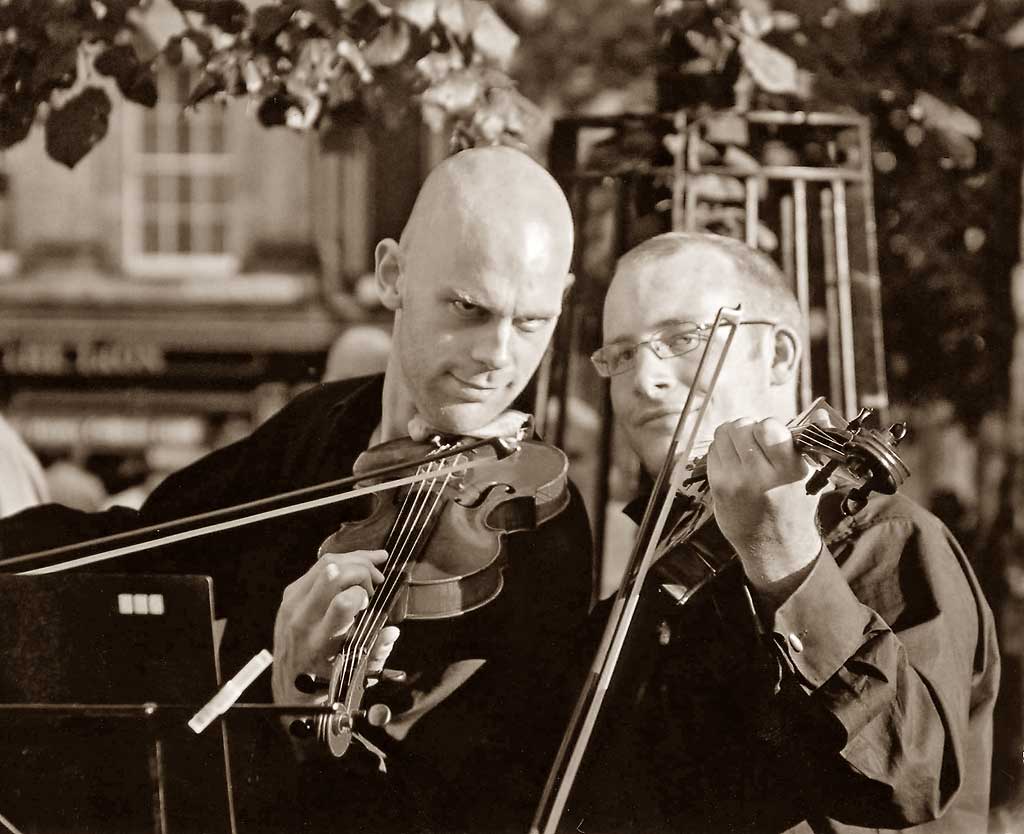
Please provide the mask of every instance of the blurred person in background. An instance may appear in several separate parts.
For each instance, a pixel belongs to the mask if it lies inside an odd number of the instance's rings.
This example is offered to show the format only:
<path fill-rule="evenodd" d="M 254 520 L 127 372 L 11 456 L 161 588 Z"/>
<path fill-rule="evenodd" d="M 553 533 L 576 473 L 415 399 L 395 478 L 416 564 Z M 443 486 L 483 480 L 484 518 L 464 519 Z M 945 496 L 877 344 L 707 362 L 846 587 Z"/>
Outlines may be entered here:
<path fill-rule="evenodd" d="M 49 498 L 49 490 L 43 470 L 37 458 L 5 418 L 0 414 L 0 517 L 12 515 L 26 508 L 47 502 Z"/>
<path fill-rule="evenodd" d="M 390 335 L 381 328 L 370 325 L 353 325 L 345 330 L 335 341 L 328 352 L 323 377 L 324 382 L 368 376 L 374 374 L 383 373 L 386 369 L 392 345 Z"/>
<path fill-rule="evenodd" d="M 86 512 L 94 512 L 107 506 L 108 492 L 101 478 L 89 470 L 85 464 L 86 454 L 84 450 L 78 448 L 67 457 L 52 462 L 44 471 L 49 489 L 49 501 Z"/>

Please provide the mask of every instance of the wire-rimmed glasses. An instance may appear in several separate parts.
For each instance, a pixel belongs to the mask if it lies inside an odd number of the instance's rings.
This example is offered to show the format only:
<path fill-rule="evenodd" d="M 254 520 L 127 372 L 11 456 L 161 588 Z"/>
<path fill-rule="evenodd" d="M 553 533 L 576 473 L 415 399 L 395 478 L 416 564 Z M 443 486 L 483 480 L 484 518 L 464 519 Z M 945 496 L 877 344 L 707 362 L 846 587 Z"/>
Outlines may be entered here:
<path fill-rule="evenodd" d="M 599 375 L 606 378 L 626 372 L 635 366 L 640 349 L 647 345 L 660 360 L 680 356 L 695 350 L 703 341 L 709 340 L 713 323 L 678 322 L 667 326 L 653 334 L 646 340 L 632 344 L 615 343 L 603 346 L 591 355 L 591 360 Z M 778 322 L 769 320 L 742 320 L 739 325 L 774 325 Z"/>

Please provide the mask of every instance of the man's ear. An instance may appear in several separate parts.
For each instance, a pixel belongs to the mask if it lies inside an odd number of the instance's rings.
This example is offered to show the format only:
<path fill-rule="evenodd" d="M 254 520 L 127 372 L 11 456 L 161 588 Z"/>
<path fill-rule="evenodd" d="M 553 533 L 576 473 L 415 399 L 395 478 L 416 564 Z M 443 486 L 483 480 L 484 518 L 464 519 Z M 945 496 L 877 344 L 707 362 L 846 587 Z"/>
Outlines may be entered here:
<path fill-rule="evenodd" d="M 802 347 L 798 334 L 791 328 L 785 325 L 776 325 L 774 332 L 774 340 L 771 373 L 771 385 L 782 385 L 794 381 L 799 372 Z"/>
<path fill-rule="evenodd" d="M 399 245 L 393 238 L 387 238 L 380 241 L 375 248 L 375 276 L 378 292 L 382 305 L 387 309 L 393 311 L 401 309 L 401 263 Z"/>

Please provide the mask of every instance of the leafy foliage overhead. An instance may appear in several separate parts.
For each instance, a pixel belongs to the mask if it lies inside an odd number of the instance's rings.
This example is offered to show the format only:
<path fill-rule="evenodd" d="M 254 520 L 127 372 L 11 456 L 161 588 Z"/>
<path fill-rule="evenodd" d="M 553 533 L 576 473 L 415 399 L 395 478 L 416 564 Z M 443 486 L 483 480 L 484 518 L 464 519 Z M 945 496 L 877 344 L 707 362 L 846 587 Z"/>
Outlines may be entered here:
<path fill-rule="evenodd" d="M 111 104 L 102 76 L 112 79 L 126 99 L 151 108 L 157 99 L 156 72 L 163 66 L 177 66 L 190 55 L 202 70 L 190 102 L 193 106 L 208 98 L 246 97 L 254 101 L 261 123 L 319 131 L 327 147 L 344 140 L 349 126 L 372 116 L 394 122 L 416 101 L 431 126 L 453 125 L 456 146 L 521 141 L 534 108 L 517 91 L 505 71 L 519 38 L 484 0 L 275 0 L 251 9 L 238 0 L 7 0 L 0 8 L 0 150 L 23 140 L 37 117 L 46 121 L 48 152 L 69 167 L 75 165 L 106 133 Z M 146 17 L 161 5 L 173 7 L 181 27 L 162 44 L 151 45 L 146 37 Z"/>
<path fill-rule="evenodd" d="M 1024 66 L 1024 3 L 1014 0 L 847 0 L 828 2 L 817 0 L 663 0 L 655 10 L 660 31 L 659 84 L 663 106 L 851 110 L 872 117 L 876 200 L 890 377 L 896 395 L 904 399 L 944 397 L 958 404 L 962 415 L 972 421 L 1005 400 L 1014 323 L 1008 299 L 1010 269 L 1019 256 L 1019 237 L 1022 101 L 1019 92 Z"/>

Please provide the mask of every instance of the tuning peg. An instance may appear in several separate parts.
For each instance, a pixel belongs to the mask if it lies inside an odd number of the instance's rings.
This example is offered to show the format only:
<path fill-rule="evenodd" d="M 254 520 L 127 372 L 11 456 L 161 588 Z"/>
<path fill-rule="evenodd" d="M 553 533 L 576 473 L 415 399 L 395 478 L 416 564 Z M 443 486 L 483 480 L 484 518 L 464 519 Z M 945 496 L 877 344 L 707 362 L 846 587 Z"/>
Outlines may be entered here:
<path fill-rule="evenodd" d="M 807 482 L 806 487 L 806 494 L 813 495 L 821 491 L 829 482 L 831 476 L 839 465 L 839 461 L 831 460 L 823 467 L 815 472 Z"/>
<path fill-rule="evenodd" d="M 327 690 L 329 686 L 329 681 L 311 674 L 305 673 L 301 673 L 295 677 L 294 686 L 298 691 L 308 695 L 313 695 Z"/>
<path fill-rule="evenodd" d="M 907 424 L 904 422 L 898 422 L 891 425 L 888 430 L 894 445 L 898 444 L 907 436 L 908 432 Z"/>
<path fill-rule="evenodd" d="M 367 679 L 367 686 L 373 686 L 382 681 L 387 683 L 402 684 L 406 682 L 407 678 L 407 673 L 401 670 L 396 670 L 384 669 L 379 672 L 368 674 Z"/>
<path fill-rule="evenodd" d="M 308 718 L 304 719 L 296 719 L 291 722 L 289 726 L 289 731 L 292 736 L 296 738 L 303 739 L 311 738 L 314 734 L 315 730 L 313 719 Z"/>
<path fill-rule="evenodd" d="M 385 682 L 394 683 L 405 683 L 408 677 L 406 672 L 402 670 L 383 669 L 380 674 L 380 679 Z"/>
<path fill-rule="evenodd" d="M 873 409 L 866 407 L 862 407 L 856 416 L 848 422 L 846 429 L 851 432 L 855 432 L 861 429 L 868 418 L 874 413 Z"/>
<path fill-rule="evenodd" d="M 392 711 L 386 704 L 378 703 L 370 706 L 366 711 L 365 717 L 368 724 L 374 727 L 383 727 L 390 723 L 392 719 Z"/>
<path fill-rule="evenodd" d="M 852 516 L 857 514 L 866 505 L 868 496 L 872 490 L 866 485 L 851 489 L 841 504 L 841 509 L 845 516 Z"/>

